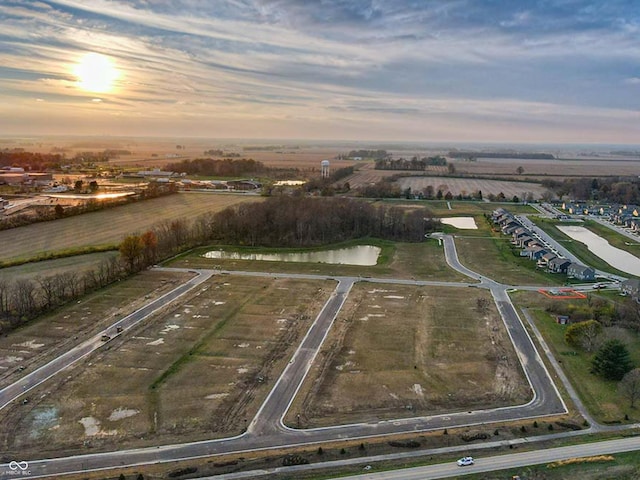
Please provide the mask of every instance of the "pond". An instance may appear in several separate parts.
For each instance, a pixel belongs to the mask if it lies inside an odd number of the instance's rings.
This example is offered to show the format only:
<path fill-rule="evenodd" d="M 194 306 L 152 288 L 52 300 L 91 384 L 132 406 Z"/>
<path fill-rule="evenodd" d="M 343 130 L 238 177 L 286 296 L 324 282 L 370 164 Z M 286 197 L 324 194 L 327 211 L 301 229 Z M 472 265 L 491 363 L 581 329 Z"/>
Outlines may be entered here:
<path fill-rule="evenodd" d="M 630 253 L 612 246 L 608 241 L 584 227 L 570 226 L 558 226 L 557 228 L 570 237 L 587 245 L 588 249 L 607 263 L 617 269 L 635 276 L 640 276 L 640 259 Z"/>
<path fill-rule="evenodd" d="M 440 219 L 443 224 L 450 225 L 456 228 L 461 229 L 476 229 L 478 228 L 473 217 L 446 217 Z"/>
<path fill-rule="evenodd" d="M 318 251 L 287 253 L 257 253 L 235 252 L 220 250 L 209 251 L 202 256 L 207 258 L 218 259 L 243 260 L 257 260 L 266 261 L 289 262 L 322 263 L 367 266 L 371 266 L 376 265 L 381 249 L 378 247 L 364 245 L 338 249 Z"/>

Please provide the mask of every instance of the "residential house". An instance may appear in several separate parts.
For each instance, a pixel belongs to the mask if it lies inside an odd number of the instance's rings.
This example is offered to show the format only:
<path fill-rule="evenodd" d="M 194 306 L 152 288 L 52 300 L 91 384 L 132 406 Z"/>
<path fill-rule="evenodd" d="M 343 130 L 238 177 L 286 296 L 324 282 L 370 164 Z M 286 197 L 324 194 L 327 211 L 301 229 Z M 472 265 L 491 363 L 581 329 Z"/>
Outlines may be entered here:
<path fill-rule="evenodd" d="M 527 251 L 527 256 L 532 260 L 538 260 L 544 255 L 549 252 L 548 251 L 542 247 L 538 245 L 534 245 L 534 246 L 525 248 L 527 249 L 524 250 Z"/>
<path fill-rule="evenodd" d="M 548 270 L 553 273 L 566 273 L 569 266 L 571 262 L 565 258 L 557 257 L 549 261 L 548 266 Z"/>
<path fill-rule="evenodd" d="M 557 257 L 556 255 L 550 252 L 543 254 L 540 258 L 538 262 L 541 266 L 548 266 L 549 262 Z"/>
<path fill-rule="evenodd" d="M 634 279 L 629 279 L 622 282 L 621 287 L 621 292 L 630 295 L 633 299 L 638 300 L 640 296 L 640 280 L 633 278 Z"/>
<path fill-rule="evenodd" d="M 576 263 L 571 263 L 567 268 L 567 277 L 573 278 L 584 281 L 590 281 L 595 280 L 595 271 L 593 268 Z"/>

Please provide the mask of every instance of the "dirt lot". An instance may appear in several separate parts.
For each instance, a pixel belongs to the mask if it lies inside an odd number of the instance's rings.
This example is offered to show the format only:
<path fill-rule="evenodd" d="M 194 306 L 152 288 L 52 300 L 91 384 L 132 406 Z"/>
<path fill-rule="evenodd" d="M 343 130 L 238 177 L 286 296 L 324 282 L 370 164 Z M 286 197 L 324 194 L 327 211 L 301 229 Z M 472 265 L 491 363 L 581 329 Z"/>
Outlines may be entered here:
<path fill-rule="evenodd" d="M 287 417 L 290 426 L 311 427 L 433 414 L 477 408 L 486 408 L 526 403 L 531 393 L 503 323 L 488 292 L 458 288 L 413 287 L 362 283 L 355 286 L 349 297 Z M 478 299 L 486 304 L 478 309 Z"/>
<path fill-rule="evenodd" d="M 279 373 L 333 289 L 335 283 L 216 276 L 169 308 L 130 332 L 120 342 L 108 345 L 85 362 L 30 394 L 31 403 L 12 405 L 1 413 L 2 451 L 26 457 L 30 454 L 76 453 L 85 451 L 177 442 L 237 434 L 243 431 L 277 378 Z"/>
<path fill-rule="evenodd" d="M 30 372 L 60 351 L 65 351 L 85 338 L 113 323 L 115 319 L 126 315 L 141 307 L 146 302 L 171 290 L 193 275 L 180 273 L 155 271 L 144 271 L 132 278 L 112 285 L 57 310 L 51 314 L 40 318 L 8 334 L 0 337 L 0 387 L 4 386 L 18 378 L 17 368 L 24 365 L 25 369 L 20 375 Z"/>

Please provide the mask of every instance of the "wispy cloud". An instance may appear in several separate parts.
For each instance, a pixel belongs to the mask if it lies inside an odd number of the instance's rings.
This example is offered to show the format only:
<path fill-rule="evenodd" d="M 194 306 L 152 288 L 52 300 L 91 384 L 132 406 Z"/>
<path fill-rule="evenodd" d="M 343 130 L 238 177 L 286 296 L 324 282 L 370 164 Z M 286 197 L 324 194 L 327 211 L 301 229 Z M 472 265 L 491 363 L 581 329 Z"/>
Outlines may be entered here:
<path fill-rule="evenodd" d="M 204 135 L 223 130 L 227 136 L 250 135 L 255 127 L 279 137 L 369 133 L 377 138 L 422 138 L 430 136 L 468 137 L 470 125 L 479 136 L 503 130 L 510 135 L 565 131 L 573 139 L 577 134 L 576 126 L 622 138 L 639 123 L 638 71 L 632 68 L 640 59 L 640 15 L 633 0 L 492 2 L 471 0 L 398 0 L 390 3 L 376 0 L 222 0 L 214 2 L 195 0 L 91 0 L 4 0 L 0 8 L 0 103 L 22 110 L 9 127 L 14 131 L 38 124 L 21 119 L 46 105 L 48 118 L 59 118 L 58 126 L 103 130 L 113 118 L 136 118 L 135 133 L 152 133 L 174 129 Z M 72 67 L 87 51 L 109 55 L 120 72 L 114 91 L 97 97 L 79 89 Z"/>

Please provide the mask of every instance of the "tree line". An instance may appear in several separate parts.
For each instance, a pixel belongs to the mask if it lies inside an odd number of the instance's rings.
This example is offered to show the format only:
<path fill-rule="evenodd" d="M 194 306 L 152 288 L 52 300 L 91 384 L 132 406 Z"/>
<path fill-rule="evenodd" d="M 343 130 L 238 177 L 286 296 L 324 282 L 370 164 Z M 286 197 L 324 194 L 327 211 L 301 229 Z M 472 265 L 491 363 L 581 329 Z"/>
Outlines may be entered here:
<path fill-rule="evenodd" d="M 232 177 L 263 174 L 269 170 L 263 163 L 252 159 L 233 159 L 229 158 L 223 159 L 199 158 L 194 160 L 187 159 L 177 162 L 167 164 L 165 168 L 167 171 L 183 172 L 190 175 Z"/>
<path fill-rule="evenodd" d="M 446 158 L 441 156 L 436 156 L 419 158 L 415 156 L 410 159 L 401 158 L 395 159 L 390 158 L 378 159 L 375 163 L 375 169 L 382 170 L 416 170 L 423 171 L 429 166 L 446 166 L 447 162 Z"/>
<path fill-rule="evenodd" d="M 554 191 L 558 197 L 567 197 L 574 200 L 607 202 L 621 204 L 640 204 L 640 180 L 636 177 L 613 177 L 609 178 L 571 178 L 560 181 L 549 179 L 542 180 L 542 185 L 547 188 Z"/>
<path fill-rule="evenodd" d="M 165 221 L 144 232 L 127 235 L 119 245 L 119 256 L 101 262 L 96 268 L 80 273 L 75 271 L 37 277 L 33 279 L 0 280 L 0 333 L 6 332 L 69 301 L 154 264 L 160 260 L 197 246 L 214 243 L 221 244 L 278 247 L 304 247 L 317 246 L 365 237 L 374 237 L 399 241 L 420 242 L 440 224 L 426 208 L 409 210 L 396 206 L 376 205 L 357 199 L 333 197 L 300 197 L 278 196 L 268 198 L 263 201 L 232 206 L 216 213 L 206 213 L 191 221 L 180 219 Z"/>

